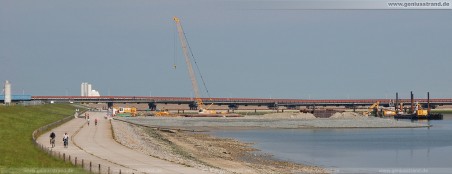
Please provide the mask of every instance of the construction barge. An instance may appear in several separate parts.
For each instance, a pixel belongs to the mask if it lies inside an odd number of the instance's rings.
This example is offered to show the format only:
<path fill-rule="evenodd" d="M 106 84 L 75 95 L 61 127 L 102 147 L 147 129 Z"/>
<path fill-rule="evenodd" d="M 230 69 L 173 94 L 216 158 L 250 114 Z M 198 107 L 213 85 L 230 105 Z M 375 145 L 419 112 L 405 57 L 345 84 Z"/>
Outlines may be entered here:
<path fill-rule="evenodd" d="M 410 114 L 405 114 L 401 111 L 403 107 L 401 103 L 400 108 L 397 108 L 399 102 L 398 101 L 398 93 L 396 93 L 396 107 L 395 109 L 397 114 L 395 116 L 394 114 L 394 119 L 402 119 L 421 120 L 443 120 L 443 115 L 439 113 L 431 113 L 430 102 L 430 96 L 428 91 L 427 96 L 427 109 L 423 109 L 421 105 L 418 103 L 414 104 L 414 96 L 412 91 L 411 94 L 411 107 L 409 113 L 412 113 Z"/>
<path fill-rule="evenodd" d="M 416 114 L 404 115 L 396 115 L 395 114 L 394 119 L 403 119 L 420 120 L 443 120 L 443 115 L 438 113 L 433 113 L 435 114 L 429 114 L 424 116 L 420 116 Z"/>

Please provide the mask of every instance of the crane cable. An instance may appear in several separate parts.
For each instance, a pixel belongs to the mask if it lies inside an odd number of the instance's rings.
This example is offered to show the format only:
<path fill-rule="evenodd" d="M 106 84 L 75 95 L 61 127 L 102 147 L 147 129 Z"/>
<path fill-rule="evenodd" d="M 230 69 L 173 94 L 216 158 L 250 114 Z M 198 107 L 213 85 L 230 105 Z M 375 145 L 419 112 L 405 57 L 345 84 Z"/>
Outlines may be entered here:
<path fill-rule="evenodd" d="M 198 65 L 195 57 L 194 56 L 190 46 L 188 42 L 186 42 L 191 55 L 198 71 L 204 87 L 209 98 L 210 98 L 210 95 L 208 90 L 204 79 Z M 186 41 L 187 41 L 187 38 L 185 32 L 183 33 Z M 183 28 L 182 31 L 184 31 Z M 182 26 L 181 27 L 182 29 Z"/>
<path fill-rule="evenodd" d="M 175 54 L 177 54 L 176 39 L 176 35 L 177 33 L 175 28 L 173 28 L 174 33 L 173 36 L 173 52 L 174 50 L 173 55 L 173 67 L 176 71 L 177 65 L 176 59 L 177 60 L 176 58 L 178 56 Z"/>

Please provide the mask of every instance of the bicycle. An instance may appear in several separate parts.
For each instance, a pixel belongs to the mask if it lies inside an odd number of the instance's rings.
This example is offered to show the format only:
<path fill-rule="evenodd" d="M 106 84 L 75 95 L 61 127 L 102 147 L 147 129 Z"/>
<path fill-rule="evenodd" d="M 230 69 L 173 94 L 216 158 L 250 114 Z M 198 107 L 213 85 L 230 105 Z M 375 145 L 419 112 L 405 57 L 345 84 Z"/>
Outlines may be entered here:
<path fill-rule="evenodd" d="M 55 138 L 51 138 L 50 141 L 51 147 L 54 148 L 55 146 Z"/>
<path fill-rule="evenodd" d="M 64 140 L 63 138 L 64 146 L 66 149 L 68 146 L 68 139 L 66 137 Z"/>

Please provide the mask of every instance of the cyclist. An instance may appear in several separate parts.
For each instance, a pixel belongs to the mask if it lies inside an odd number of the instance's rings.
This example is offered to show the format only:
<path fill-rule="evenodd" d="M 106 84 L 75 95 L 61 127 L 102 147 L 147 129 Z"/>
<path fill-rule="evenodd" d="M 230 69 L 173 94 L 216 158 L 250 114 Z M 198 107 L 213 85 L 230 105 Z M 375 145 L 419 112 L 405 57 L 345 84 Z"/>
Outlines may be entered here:
<path fill-rule="evenodd" d="M 64 146 L 66 149 L 68 146 L 68 138 L 69 138 L 67 133 L 65 133 L 63 138 Z"/>
<path fill-rule="evenodd" d="M 56 134 L 53 132 L 51 132 L 50 137 L 50 143 L 53 149 L 54 146 L 55 148 L 55 140 Z"/>

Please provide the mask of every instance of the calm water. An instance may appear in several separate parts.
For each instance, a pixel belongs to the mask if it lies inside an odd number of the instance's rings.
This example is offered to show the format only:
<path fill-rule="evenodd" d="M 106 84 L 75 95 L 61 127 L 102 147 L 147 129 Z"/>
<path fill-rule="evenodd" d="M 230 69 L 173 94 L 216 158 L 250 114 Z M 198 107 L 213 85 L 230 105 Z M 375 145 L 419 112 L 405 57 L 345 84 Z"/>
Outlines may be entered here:
<path fill-rule="evenodd" d="M 452 173 L 452 115 L 448 115 L 445 120 L 437 121 L 430 121 L 432 128 L 408 128 L 370 129 L 300 129 L 266 130 L 217 131 L 213 133 L 218 136 L 235 138 L 245 142 L 255 142 L 255 147 L 266 153 L 270 153 L 279 159 L 325 167 L 334 169 L 338 173 L 348 173 L 352 172 L 359 173 Z"/>

